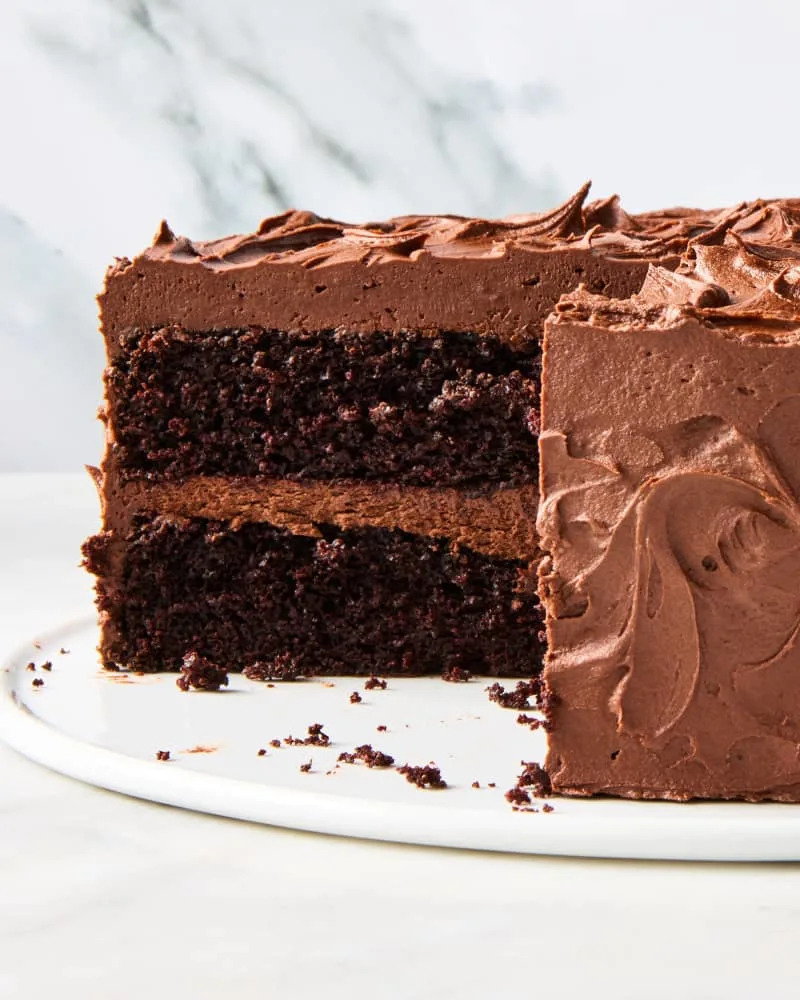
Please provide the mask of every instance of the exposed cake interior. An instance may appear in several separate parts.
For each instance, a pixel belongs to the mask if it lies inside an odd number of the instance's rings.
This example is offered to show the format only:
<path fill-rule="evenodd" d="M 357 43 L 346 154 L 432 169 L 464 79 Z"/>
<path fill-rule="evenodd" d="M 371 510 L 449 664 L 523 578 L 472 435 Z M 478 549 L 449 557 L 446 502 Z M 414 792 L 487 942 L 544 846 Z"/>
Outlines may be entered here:
<path fill-rule="evenodd" d="M 560 295 L 579 284 L 623 298 L 640 289 L 650 260 L 673 268 L 689 242 L 723 224 L 717 216 L 685 210 L 630 217 L 614 198 L 585 205 L 585 188 L 553 212 L 496 220 L 414 216 L 356 227 L 296 211 L 264 221 L 255 233 L 203 244 L 176 237 L 163 225 L 153 246 L 134 260 L 121 259 L 110 271 L 100 302 L 107 349 L 107 452 L 98 479 L 104 503 L 104 531 L 87 545 L 89 567 L 97 574 L 104 662 L 146 670 L 175 669 L 189 648 L 235 669 L 278 661 L 305 672 L 441 672 L 459 665 L 473 672 L 530 676 L 541 668 L 541 616 L 531 585 L 540 555 L 535 532 L 541 323 Z M 741 206 L 725 225 L 754 226 L 753 210 Z"/>
<path fill-rule="evenodd" d="M 89 569 L 99 576 L 99 607 L 109 615 L 109 640 L 104 650 L 107 661 L 137 669 L 177 669 L 189 649 L 234 672 L 260 664 L 265 674 L 290 669 L 292 673 L 419 674 L 457 667 L 495 675 L 526 673 L 544 637 L 535 580 L 527 562 L 489 556 L 441 539 L 374 527 L 347 529 L 321 524 L 317 538 L 258 522 L 238 524 L 203 519 L 136 515 L 124 540 L 124 567 L 119 578 L 112 573 L 113 539 L 98 535 L 87 548 Z"/>
<path fill-rule="evenodd" d="M 540 346 L 536 339 L 516 350 L 497 338 L 465 333 L 376 332 L 363 335 L 334 330 L 303 334 L 257 329 L 194 333 L 176 328 L 125 335 L 120 354 L 111 362 L 107 374 L 117 467 L 122 475 L 177 478 L 200 475 L 382 480 L 415 486 L 537 482 Z"/>

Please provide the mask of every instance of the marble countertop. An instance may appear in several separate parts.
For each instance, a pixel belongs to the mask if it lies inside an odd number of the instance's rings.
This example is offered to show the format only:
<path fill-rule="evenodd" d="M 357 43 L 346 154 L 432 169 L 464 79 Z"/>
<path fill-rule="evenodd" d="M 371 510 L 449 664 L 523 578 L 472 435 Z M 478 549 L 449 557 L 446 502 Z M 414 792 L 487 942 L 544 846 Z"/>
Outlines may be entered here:
<path fill-rule="evenodd" d="M 379 998 L 505 997 L 541 989 L 559 997 L 670 998 L 745 998 L 789 995 L 800 972 L 800 865 L 668 864 L 555 859 L 405 847 L 304 834 L 209 817 L 128 799 L 48 772 L 0 745 L 0 996 L 32 1000 L 58 995 L 59 1000 L 131 1000 L 146 995 L 181 1000 L 278 997 Z M 96 500 L 88 477 L 67 475 L 0 475 L 0 642 L 5 652 L 43 630 L 90 611 L 90 587 L 78 565 L 78 544 L 97 522 Z"/>
<path fill-rule="evenodd" d="M 594 198 L 618 192 L 630 212 L 678 204 L 721 206 L 752 198 L 796 195 L 800 131 L 791 125 L 784 96 L 795 92 L 800 6 L 781 0 L 705 0 L 684 17 L 672 0 L 536 3 L 525 0 L 363 0 L 268 3 L 245 0 L 4 0 L 0 5 L 0 85 L 5 155 L 0 158 L 0 422 L 14 422 L 15 433 L 0 436 L 0 471 L 70 471 L 99 450 L 100 432 L 94 420 L 103 361 L 94 297 L 113 258 L 142 251 L 165 216 L 176 232 L 199 239 L 252 230 L 264 216 L 292 207 L 356 221 L 422 211 L 497 215 L 550 209 L 591 177 Z"/>

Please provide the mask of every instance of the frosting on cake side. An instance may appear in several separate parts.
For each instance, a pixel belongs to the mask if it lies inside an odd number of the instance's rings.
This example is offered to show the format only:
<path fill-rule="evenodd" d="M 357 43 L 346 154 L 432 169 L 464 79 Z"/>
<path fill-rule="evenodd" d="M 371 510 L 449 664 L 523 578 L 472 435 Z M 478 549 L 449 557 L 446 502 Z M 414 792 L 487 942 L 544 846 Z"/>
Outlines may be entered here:
<path fill-rule="evenodd" d="M 800 800 L 800 404 L 800 251 L 797 204 L 767 207 L 760 217 L 773 242 L 760 243 L 731 228 L 718 243 L 696 245 L 678 274 L 653 267 L 640 294 L 625 303 L 578 292 L 563 299 L 545 334 L 539 532 L 546 557 L 541 573 L 550 647 L 545 675 L 554 696 L 553 725 L 547 767 L 556 790 L 571 794 L 605 793 L 680 799 L 699 797 Z"/>

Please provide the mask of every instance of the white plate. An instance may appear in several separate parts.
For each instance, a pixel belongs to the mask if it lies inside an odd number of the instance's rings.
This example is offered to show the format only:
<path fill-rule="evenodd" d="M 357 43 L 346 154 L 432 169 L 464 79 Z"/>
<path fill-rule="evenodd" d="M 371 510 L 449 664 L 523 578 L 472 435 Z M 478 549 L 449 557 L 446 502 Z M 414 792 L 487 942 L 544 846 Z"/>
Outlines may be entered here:
<path fill-rule="evenodd" d="M 516 723 L 516 713 L 489 702 L 483 681 L 452 685 L 437 678 L 390 679 L 387 690 L 364 691 L 364 679 L 342 678 L 267 686 L 232 675 L 229 688 L 218 693 L 180 692 L 172 675 L 137 676 L 104 673 L 97 664 L 95 623 L 83 622 L 60 629 L 9 657 L 0 673 L 0 733 L 5 741 L 30 758 L 63 773 L 112 790 L 163 803 L 251 821 L 325 833 L 449 847 L 582 856 L 710 860 L 800 860 L 800 806 L 708 803 L 697 804 L 553 799 L 554 812 L 514 812 L 503 796 L 513 784 L 522 760 L 541 760 L 545 737 Z M 398 764 L 436 762 L 450 787 L 443 791 L 418 790 L 394 770 L 370 770 L 362 765 L 335 765 L 338 754 L 364 742 L 393 755 Z M 322 722 L 331 747 L 270 747 L 270 739 L 306 735 L 309 724 Z M 52 661 L 52 672 L 25 669 L 30 662 Z M 161 763 L 154 758 L 158 750 L 169 750 L 172 760 Z M 364 701 L 352 705 L 348 696 L 357 689 Z M 298 768 L 310 759 L 314 762 L 310 774 Z"/>

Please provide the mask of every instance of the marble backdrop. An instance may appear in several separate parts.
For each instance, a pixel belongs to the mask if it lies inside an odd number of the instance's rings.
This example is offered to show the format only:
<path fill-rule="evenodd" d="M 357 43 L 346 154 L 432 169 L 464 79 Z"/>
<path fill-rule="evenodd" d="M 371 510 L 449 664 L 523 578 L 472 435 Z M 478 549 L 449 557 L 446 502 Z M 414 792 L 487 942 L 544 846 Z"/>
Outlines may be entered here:
<path fill-rule="evenodd" d="M 800 194 L 800 132 L 792 122 L 800 7 L 777 0 L 690 0 L 534 2 L 530 0 L 5 0 L 0 5 L 0 428 L 0 470 L 69 470 L 96 459 L 101 438 L 95 420 L 102 360 L 94 297 L 112 255 L 133 255 L 146 244 L 163 215 L 175 230 L 199 238 L 252 228 L 262 216 L 291 205 L 356 220 L 419 210 L 496 214 L 543 209 L 593 176 L 598 196 L 618 189 L 632 210 L 674 203 L 723 204 L 760 195 Z"/>

